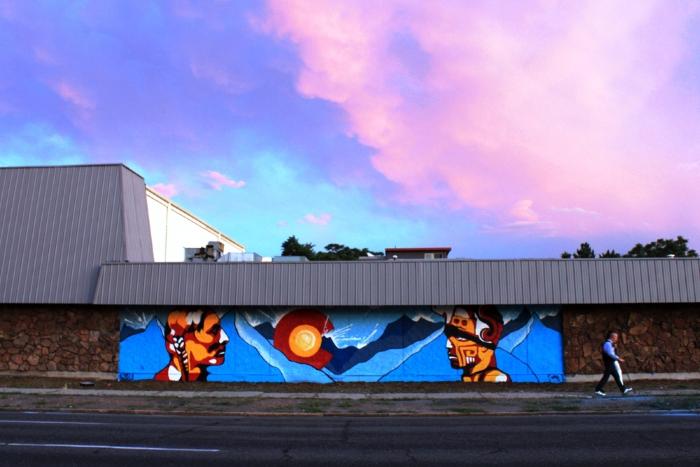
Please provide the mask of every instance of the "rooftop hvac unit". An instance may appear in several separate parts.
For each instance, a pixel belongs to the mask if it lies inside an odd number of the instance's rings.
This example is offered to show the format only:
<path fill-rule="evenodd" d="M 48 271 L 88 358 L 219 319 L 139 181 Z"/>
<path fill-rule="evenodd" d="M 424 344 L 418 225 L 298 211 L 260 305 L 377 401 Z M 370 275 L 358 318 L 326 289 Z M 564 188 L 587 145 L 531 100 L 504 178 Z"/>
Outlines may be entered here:
<path fill-rule="evenodd" d="M 309 261 L 307 257 L 303 256 L 276 256 L 272 257 L 272 262 L 284 262 L 288 263 L 293 262 L 307 262 Z"/>
<path fill-rule="evenodd" d="M 263 257 L 258 254 L 253 252 L 247 253 L 236 253 L 230 252 L 222 255 L 216 262 L 262 262 Z"/>
<path fill-rule="evenodd" d="M 193 248 L 185 248 L 185 261 L 192 262 L 213 262 L 218 260 L 222 256 L 224 248 L 224 243 L 216 241 L 210 241 L 205 247 Z"/>

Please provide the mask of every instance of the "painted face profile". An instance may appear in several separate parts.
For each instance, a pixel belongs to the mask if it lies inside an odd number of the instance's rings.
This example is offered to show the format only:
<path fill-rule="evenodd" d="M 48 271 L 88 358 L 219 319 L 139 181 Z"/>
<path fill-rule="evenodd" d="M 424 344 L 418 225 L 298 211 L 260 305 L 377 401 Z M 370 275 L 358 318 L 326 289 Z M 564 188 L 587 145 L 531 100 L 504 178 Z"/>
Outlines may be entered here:
<path fill-rule="evenodd" d="M 188 381 L 205 380 L 208 374 L 207 367 L 213 365 L 220 365 L 224 362 L 226 346 L 230 339 L 222 328 L 220 317 L 214 312 L 210 310 L 198 310 L 196 311 L 174 311 L 169 314 L 165 331 L 166 348 L 171 357 L 170 363 L 156 375 L 156 380 L 177 381 Z"/>
<path fill-rule="evenodd" d="M 446 348 L 451 367 L 463 370 L 462 380 L 466 382 L 485 381 L 508 381 L 509 377 L 497 368 L 495 352 L 503 327 L 502 317 L 495 307 L 460 306 L 445 314 L 445 333 L 447 337 Z"/>

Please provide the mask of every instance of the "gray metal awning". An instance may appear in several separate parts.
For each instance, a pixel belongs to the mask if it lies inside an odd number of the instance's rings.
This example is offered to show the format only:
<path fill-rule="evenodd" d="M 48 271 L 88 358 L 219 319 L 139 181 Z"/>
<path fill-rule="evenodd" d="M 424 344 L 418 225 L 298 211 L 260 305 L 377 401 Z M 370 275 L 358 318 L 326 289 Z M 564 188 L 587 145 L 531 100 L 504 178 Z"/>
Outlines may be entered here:
<path fill-rule="evenodd" d="M 496 260 L 421 260 L 286 263 L 133 263 L 104 264 L 101 269 L 94 299 L 94 304 L 113 305 L 304 306 L 428 306 L 466 304 L 520 305 L 554 304 L 695 303 L 700 302 L 700 259 L 682 258 L 654 259 Z"/>

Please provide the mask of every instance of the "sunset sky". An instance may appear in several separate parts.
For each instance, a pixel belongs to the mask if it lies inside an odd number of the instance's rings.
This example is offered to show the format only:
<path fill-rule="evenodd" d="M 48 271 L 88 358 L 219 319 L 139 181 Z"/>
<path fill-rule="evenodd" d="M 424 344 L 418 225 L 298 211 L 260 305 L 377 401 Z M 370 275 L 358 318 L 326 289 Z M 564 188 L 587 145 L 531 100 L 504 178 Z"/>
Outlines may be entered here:
<path fill-rule="evenodd" d="M 321 247 L 331 242 L 379 250 L 395 246 L 453 246 L 452 257 L 493 258 L 554 257 L 586 240 L 599 252 L 609 248 L 625 252 L 635 243 L 684 234 L 691 248 L 700 248 L 700 2 L 688 0 L 512 1 L 329 1 L 58 1 L 0 0 L 0 166 L 123 162 L 145 177 L 146 183 L 261 255 L 276 255 L 289 234 Z"/>

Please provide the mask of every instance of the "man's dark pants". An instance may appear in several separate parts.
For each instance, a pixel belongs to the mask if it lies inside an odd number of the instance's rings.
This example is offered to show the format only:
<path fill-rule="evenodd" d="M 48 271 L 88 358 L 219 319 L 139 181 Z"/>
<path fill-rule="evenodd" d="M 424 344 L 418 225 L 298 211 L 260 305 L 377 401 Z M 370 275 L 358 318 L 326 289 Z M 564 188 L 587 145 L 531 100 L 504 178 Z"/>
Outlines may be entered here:
<path fill-rule="evenodd" d="M 620 374 L 616 367 L 614 360 L 607 360 L 607 358 L 604 362 L 605 368 L 603 376 L 598 384 L 595 389 L 595 391 L 603 391 L 603 388 L 608 381 L 609 377 L 612 375 L 617 385 L 621 392 L 624 392 L 625 386 L 621 379 Z"/>

